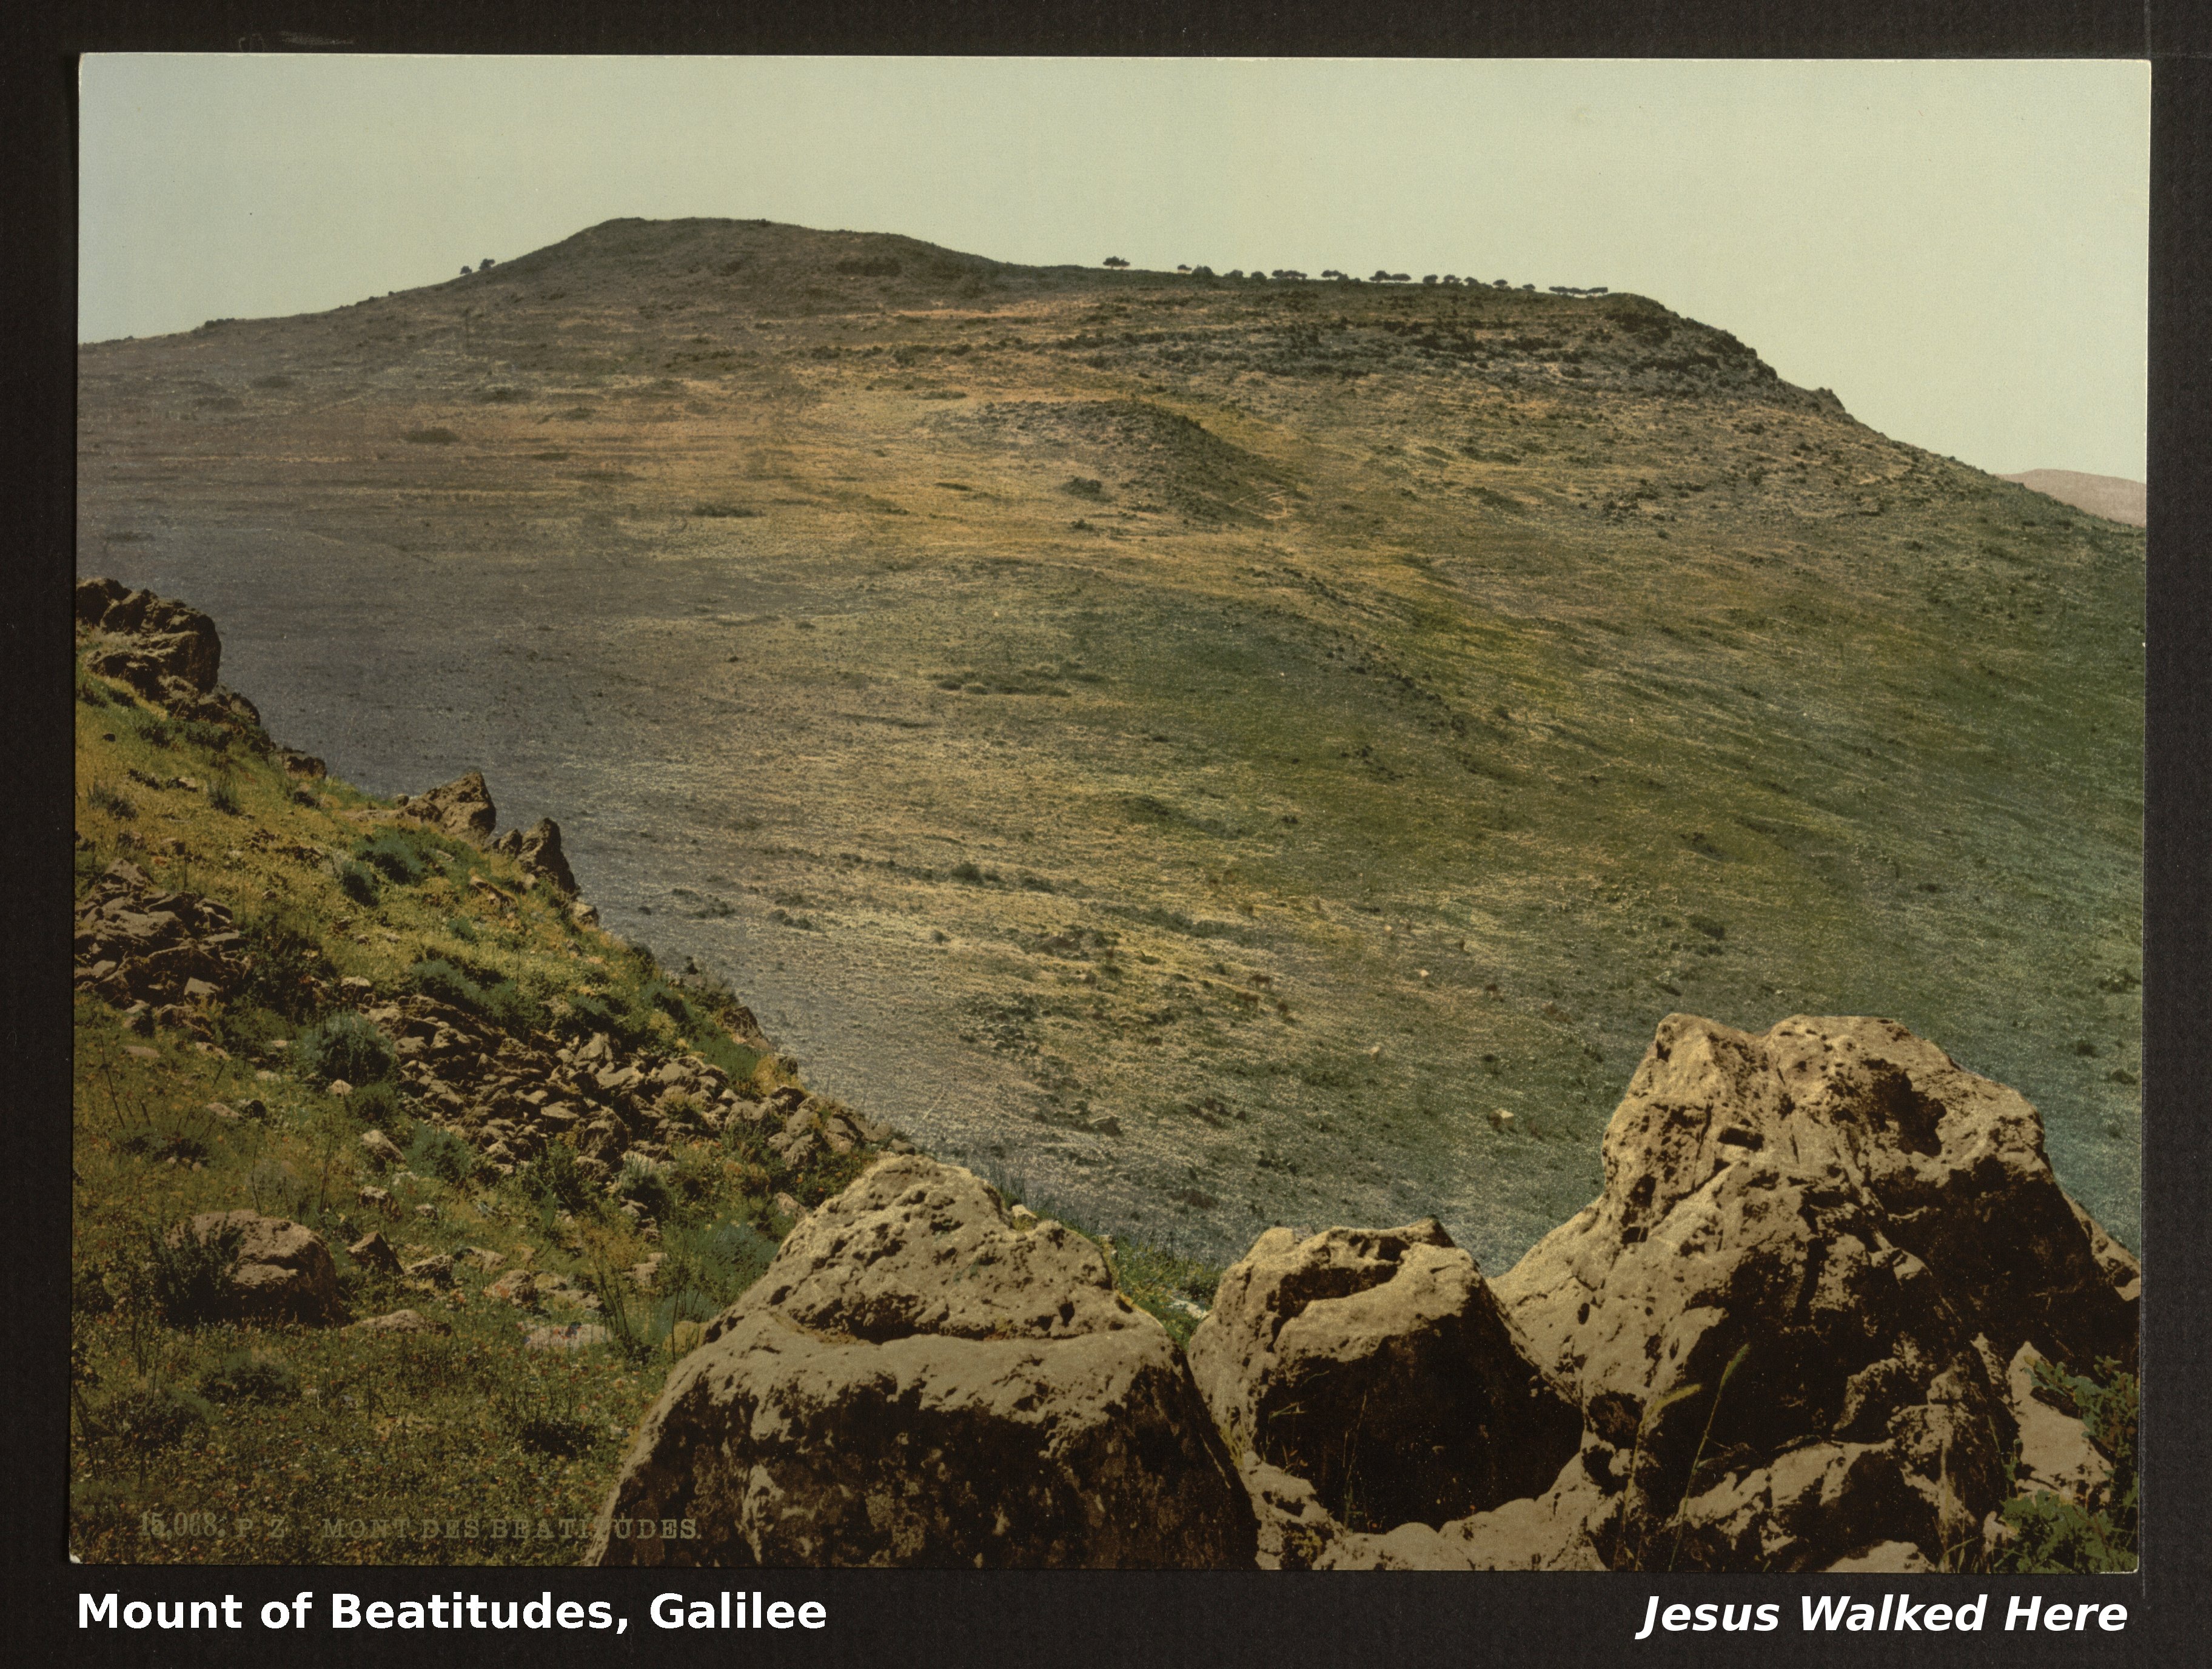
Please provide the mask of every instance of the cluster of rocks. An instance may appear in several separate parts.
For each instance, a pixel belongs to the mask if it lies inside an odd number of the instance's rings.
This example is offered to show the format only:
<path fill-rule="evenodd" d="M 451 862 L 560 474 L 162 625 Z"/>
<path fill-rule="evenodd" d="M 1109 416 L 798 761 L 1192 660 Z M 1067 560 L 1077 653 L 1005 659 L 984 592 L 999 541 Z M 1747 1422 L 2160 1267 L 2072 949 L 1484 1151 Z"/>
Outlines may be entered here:
<path fill-rule="evenodd" d="M 422 1104 L 432 1122 L 465 1138 L 502 1174 L 543 1154 L 550 1142 L 566 1138 L 586 1176 L 605 1182 L 629 1161 L 654 1166 L 668 1160 L 678 1142 L 716 1137 L 733 1123 L 763 1134 L 769 1151 L 788 1170 L 802 1170 L 825 1154 L 903 1144 L 890 1128 L 793 1086 L 765 1095 L 751 1083 L 732 1084 L 724 1070 L 695 1052 L 663 1059 L 624 1051 L 605 1032 L 571 1045 L 544 1033 L 507 1031 L 481 1016 L 421 993 L 380 1002 L 361 984 L 362 1016 L 393 1040 L 400 1084 Z"/>
<path fill-rule="evenodd" d="M 75 617 L 88 671 L 118 680 L 180 718 L 241 723 L 258 731 L 260 717 L 250 700 L 219 684 L 221 643 L 213 620 L 202 611 L 143 589 L 131 589 L 108 577 L 80 579 L 75 589 Z"/>
<path fill-rule="evenodd" d="M 192 893 L 155 888 L 137 864 L 119 859 L 106 868 L 76 907 L 73 983 L 114 1006 L 163 1023 L 192 1025 L 199 1008 L 233 988 L 242 975 L 241 939 L 228 908 Z"/>
<path fill-rule="evenodd" d="M 550 818 L 542 818 L 528 830 L 512 829 L 495 838 L 498 813 L 482 772 L 474 771 L 419 795 L 398 796 L 394 803 L 406 815 L 487 850 L 500 852 L 514 859 L 529 884 L 544 883 L 565 899 L 575 900 L 579 887 L 564 853 L 559 825 Z M 596 911 L 579 900 L 571 906 L 580 920 L 596 921 Z"/>
<path fill-rule="evenodd" d="M 1024 1224 L 969 1173 L 917 1158 L 885 1160 L 799 1227 L 757 1286 L 708 1327 L 645 1421 L 602 1516 L 596 1558 L 738 1563 L 1223 1564 L 1321 1568 L 1857 1570 L 1955 1568 L 2002 1536 L 1997 1509 L 2015 1489 L 2044 1487 L 2091 1504 L 2109 1475 L 2076 1420 L 2035 1397 L 2036 1361 L 2134 1365 L 2139 1268 L 2057 1185 L 2032 1106 L 1889 1021 L 1792 1019 L 1758 1036 L 1680 1014 L 1664 1021 L 1607 1132 L 1605 1192 L 1492 1284 L 1433 1221 L 1388 1230 L 1270 1231 L 1228 1272 L 1182 1360 L 1154 1325 L 1119 1301 L 1089 1245 L 1056 1224 Z M 609 1526 L 659 1515 L 696 1519 L 695 1542 L 623 1539 Z"/>

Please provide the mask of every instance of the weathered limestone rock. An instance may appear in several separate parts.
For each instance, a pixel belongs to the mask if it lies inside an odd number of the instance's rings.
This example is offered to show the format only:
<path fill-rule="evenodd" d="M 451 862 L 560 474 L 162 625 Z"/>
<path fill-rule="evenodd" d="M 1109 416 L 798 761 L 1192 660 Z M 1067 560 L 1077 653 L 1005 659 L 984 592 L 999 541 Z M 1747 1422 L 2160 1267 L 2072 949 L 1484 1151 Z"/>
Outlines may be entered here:
<path fill-rule="evenodd" d="M 496 812 L 481 771 L 472 771 L 460 777 L 419 795 L 399 796 L 394 802 L 408 813 L 451 835 L 482 847 L 489 844 L 496 825 Z"/>
<path fill-rule="evenodd" d="M 708 1328 L 647 1416 L 598 1523 L 586 1562 L 722 1564 L 1099 1567 L 1249 1566 L 1255 1550 L 1253 1519 L 1224 1448 L 1164 1330 L 1116 1293 L 1097 1248 L 1057 1223 L 1017 1232 L 996 1192 L 968 1172 L 915 1156 L 886 1159 L 798 1225 L 761 1281 Z M 629 1537 L 635 1520 L 693 1518 L 696 1541 Z"/>
<path fill-rule="evenodd" d="M 242 1209 L 198 1215 L 171 1233 L 171 1245 L 180 1245 L 186 1237 L 204 1243 L 233 1231 L 239 1236 L 237 1260 L 223 1293 L 222 1311 L 228 1319 L 254 1323 L 288 1322 L 320 1325 L 344 1319 L 334 1264 L 322 1240 L 302 1225 Z"/>
<path fill-rule="evenodd" d="M 512 856 L 526 873 L 545 881 L 563 897 L 573 898 L 579 889 L 564 854 L 559 825 L 550 818 L 542 818 L 527 831 L 512 830 L 495 842 L 492 849 Z"/>
<path fill-rule="evenodd" d="M 1474 1263 L 1432 1219 L 1389 1231 L 1335 1227 L 1299 1241 L 1287 1228 L 1271 1229 L 1222 1278 L 1212 1307 L 1189 1341 L 1191 1370 L 1217 1422 L 1233 1445 L 1308 1483 L 1333 1516 L 1355 1531 L 1382 1530 L 1413 1520 L 1435 1526 L 1545 1488 L 1577 1447 L 1581 1423 L 1576 1407 L 1532 1362 L 1506 1323 Z"/>
<path fill-rule="evenodd" d="M 1675 1568 L 1818 1569 L 1901 1540 L 1939 1568 L 1999 1501 L 2014 1427 L 2003 1366 L 2025 1342 L 2073 1361 L 2134 1355 L 2135 1264 L 2066 1199 L 2045 1160 L 2035 1110 L 2014 1092 L 1962 1070 L 1938 1049 L 1886 1020 L 1792 1019 L 1757 1037 L 1686 1015 L 1666 1019 L 1606 1133 L 1604 1193 L 1497 1282 L 1498 1296 L 1541 1363 L 1574 1392 L 1589 1429 L 1622 1460 L 1607 1481 L 1621 1497 L 1608 1562 L 1617 1568 L 1651 1563 L 1660 1545 Z"/>

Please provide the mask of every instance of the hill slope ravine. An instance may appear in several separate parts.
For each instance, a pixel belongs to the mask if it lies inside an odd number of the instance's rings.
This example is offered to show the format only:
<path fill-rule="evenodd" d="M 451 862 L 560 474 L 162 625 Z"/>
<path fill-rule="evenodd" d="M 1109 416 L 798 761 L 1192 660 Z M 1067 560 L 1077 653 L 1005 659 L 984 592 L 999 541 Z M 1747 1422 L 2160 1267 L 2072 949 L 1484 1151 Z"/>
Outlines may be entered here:
<path fill-rule="evenodd" d="M 1889 1014 L 2036 1102 L 2065 1185 L 2124 1242 L 2137 1240 L 2142 536 L 1869 430 L 1827 396 L 1784 385 L 1743 344 L 1639 297 L 1013 267 L 897 239 L 746 222 L 612 222 L 480 274 L 327 313 L 86 347 L 81 356 L 80 569 L 186 599 L 222 620 L 229 672 L 278 731 L 374 793 L 420 789 L 480 766 L 517 822 L 556 815 L 578 877 L 616 932 L 726 974 L 816 1082 L 958 1157 L 1157 1240 L 1230 1256 L 1267 1224 L 1441 1219 L 1486 1268 L 1501 1268 L 1594 1191 L 1599 1135 L 1659 1015 L 1688 1008 L 1756 1031 L 1791 1013 Z"/>

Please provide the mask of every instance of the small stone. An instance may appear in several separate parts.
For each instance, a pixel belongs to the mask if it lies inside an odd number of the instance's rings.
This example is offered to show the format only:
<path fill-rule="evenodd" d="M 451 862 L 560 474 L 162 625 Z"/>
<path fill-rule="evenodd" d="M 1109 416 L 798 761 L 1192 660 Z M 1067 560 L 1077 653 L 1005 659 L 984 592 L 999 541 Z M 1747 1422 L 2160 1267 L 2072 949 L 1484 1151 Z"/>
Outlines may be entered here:
<path fill-rule="evenodd" d="M 373 1129 L 364 1132 L 361 1138 L 361 1145 L 372 1160 L 385 1166 L 398 1166 L 404 1163 L 404 1154 L 392 1139 L 381 1130 Z"/>
<path fill-rule="evenodd" d="M 1516 1122 L 1516 1115 L 1509 1110 L 1502 1108 L 1494 1108 L 1488 1116 L 1489 1123 L 1494 1130 L 1504 1132 L 1511 1130 Z"/>
<path fill-rule="evenodd" d="M 328 1093 L 334 1096 L 342 1097 L 349 1096 L 353 1092 L 353 1086 L 347 1081 L 341 1079 L 332 1079 L 328 1086 Z"/>
<path fill-rule="evenodd" d="M 582 1323 L 538 1326 L 526 1331 L 523 1344 L 526 1349 L 573 1351 L 606 1343 L 610 1336 L 606 1328 L 597 1324 Z"/>
<path fill-rule="evenodd" d="M 397 1273 L 400 1267 L 397 1255 L 380 1232 L 373 1231 L 348 1246 L 349 1255 L 358 1264 L 386 1273 Z"/>
<path fill-rule="evenodd" d="M 427 1319 L 417 1311 L 409 1307 L 356 1323 L 343 1331 L 368 1334 L 447 1333 L 451 1331 L 449 1324 Z"/>

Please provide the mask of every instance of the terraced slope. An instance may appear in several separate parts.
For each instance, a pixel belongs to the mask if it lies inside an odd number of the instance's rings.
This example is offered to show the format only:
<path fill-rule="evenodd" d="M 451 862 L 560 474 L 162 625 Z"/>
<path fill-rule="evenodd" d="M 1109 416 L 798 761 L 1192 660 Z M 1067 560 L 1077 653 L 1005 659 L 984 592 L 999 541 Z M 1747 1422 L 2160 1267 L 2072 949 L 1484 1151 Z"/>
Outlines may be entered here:
<path fill-rule="evenodd" d="M 1268 1222 L 1397 1221 L 1432 1210 L 1493 1270 L 1596 1191 L 1598 1133 L 1659 1016 L 1677 1007 L 1758 1029 L 1791 1012 L 1890 1014 L 2037 1101 L 2065 1185 L 2124 1241 L 2137 1237 L 2142 535 L 1869 431 L 1826 395 L 1783 385 L 1745 344 L 1638 297 L 1013 267 L 896 238 L 732 222 L 615 222 L 467 278 L 329 313 L 82 350 L 80 568 L 187 598 L 223 621 L 229 673 L 283 734 L 375 793 L 418 789 L 480 765 L 516 820 L 558 817 L 579 878 L 615 930 L 724 973 L 823 1088 L 1109 1225 L 1226 1258 Z"/>

